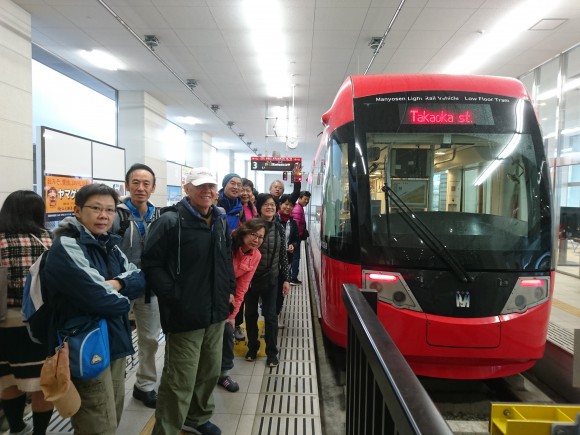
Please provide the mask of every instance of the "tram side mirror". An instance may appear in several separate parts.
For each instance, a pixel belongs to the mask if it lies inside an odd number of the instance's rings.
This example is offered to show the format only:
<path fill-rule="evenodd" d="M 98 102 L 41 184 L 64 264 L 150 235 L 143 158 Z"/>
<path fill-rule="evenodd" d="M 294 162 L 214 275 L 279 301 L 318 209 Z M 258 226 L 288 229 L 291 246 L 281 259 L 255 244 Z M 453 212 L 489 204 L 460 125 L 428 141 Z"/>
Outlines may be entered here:
<path fill-rule="evenodd" d="M 382 150 L 378 147 L 370 147 L 368 150 L 368 160 L 369 162 L 373 162 L 379 160 L 381 151 Z"/>

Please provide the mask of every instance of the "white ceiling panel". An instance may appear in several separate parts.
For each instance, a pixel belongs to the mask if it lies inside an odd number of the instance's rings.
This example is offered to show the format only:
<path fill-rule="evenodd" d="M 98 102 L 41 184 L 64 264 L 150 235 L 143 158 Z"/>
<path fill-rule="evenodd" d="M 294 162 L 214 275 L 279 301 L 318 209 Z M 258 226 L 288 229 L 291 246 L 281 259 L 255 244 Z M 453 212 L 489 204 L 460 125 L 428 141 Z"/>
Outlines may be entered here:
<path fill-rule="evenodd" d="M 194 116 L 204 122 L 200 126 L 181 125 L 185 129 L 213 134 L 215 141 L 246 155 L 248 148 L 236 134 L 241 133 L 261 154 L 277 149 L 284 154 L 284 145 L 265 138 L 266 103 L 289 104 L 290 99 L 274 100 L 269 97 L 249 24 L 245 21 L 242 0 L 12 0 L 32 15 L 33 42 L 72 63 L 120 91 L 132 90 L 148 92 L 166 106 L 169 119 L 178 124 L 177 116 Z M 278 29 L 286 40 L 279 52 L 272 48 L 272 58 L 279 54 L 286 57 L 280 66 L 295 76 L 288 79 L 295 83 L 295 103 L 298 116 L 299 149 L 292 154 L 308 158 L 317 146 L 321 115 L 328 109 L 346 75 L 363 73 L 374 55 L 369 43 L 372 37 L 382 37 L 402 1 L 394 0 L 268 0 L 279 3 L 282 19 Z M 493 28 L 512 7 L 523 4 L 526 0 L 406 0 L 403 5 L 370 69 L 370 73 L 437 73 L 470 49 L 474 43 Z M 560 0 L 544 18 L 564 18 L 568 21 L 554 30 L 526 32 L 513 44 L 493 56 L 473 73 L 518 76 L 580 42 L 580 0 Z M 126 70 L 110 72 L 89 65 L 79 57 L 79 49 L 105 49 L 127 65 Z M 142 42 L 144 35 L 156 35 L 160 43 L 153 54 Z M 198 79 L 195 95 L 180 80 Z M 205 106 L 219 103 L 221 107 L 217 114 Z M 160 57 L 179 77 L 174 76 L 156 56 Z M 228 120 L 236 121 L 232 130 L 223 124 Z M 117 17 L 110 13 L 101 2 L 113 10 Z M 131 33 L 122 22 L 136 34 Z"/>

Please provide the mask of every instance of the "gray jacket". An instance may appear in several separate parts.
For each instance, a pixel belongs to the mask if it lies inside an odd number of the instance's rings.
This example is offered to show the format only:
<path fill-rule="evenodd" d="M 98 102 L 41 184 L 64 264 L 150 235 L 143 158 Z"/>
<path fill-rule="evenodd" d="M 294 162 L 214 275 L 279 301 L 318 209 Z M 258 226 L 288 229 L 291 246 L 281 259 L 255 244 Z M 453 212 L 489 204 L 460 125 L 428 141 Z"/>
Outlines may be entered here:
<path fill-rule="evenodd" d="M 131 263 L 135 264 L 139 269 L 141 266 L 141 258 L 145 242 L 151 222 L 160 216 L 160 208 L 156 207 L 150 220 L 140 219 L 136 218 L 128 207 L 126 202 L 131 198 L 127 196 L 120 199 L 121 203 L 117 205 L 117 210 L 111 231 L 112 233 L 120 235 L 122 239 L 118 246 L 127 257 Z M 138 222 L 143 222 L 145 229 L 145 234 L 142 236 L 138 226 Z"/>

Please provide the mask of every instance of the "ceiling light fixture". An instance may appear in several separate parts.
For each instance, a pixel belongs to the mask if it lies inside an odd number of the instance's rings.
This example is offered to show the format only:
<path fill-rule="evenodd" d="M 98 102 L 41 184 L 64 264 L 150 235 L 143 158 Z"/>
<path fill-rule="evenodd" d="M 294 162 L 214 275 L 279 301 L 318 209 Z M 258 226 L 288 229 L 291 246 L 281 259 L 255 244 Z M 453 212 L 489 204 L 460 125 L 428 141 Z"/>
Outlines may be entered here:
<path fill-rule="evenodd" d="M 93 50 L 89 51 L 83 50 L 79 50 L 82 57 L 94 65 L 100 68 L 109 70 L 114 71 L 125 68 L 122 62 L 115 57 L 108 53 L 104 52 L 100 50 Z"/>
<path fill-rule="evenodd" d="M 542 0 L 528 0 L 521 3 L 506 14 L 502 15 L 502 17 L 495 27 L 480 37 L 475 43 L 470 46 L 464 54 L 460 56 L 444 69 L 442 73 L 453 74 L 468 74 L 474 72 L 497 53 L 509 46 L 513 43 L 520 34 L 527 31 L 532 25 L 536 23 L 558 4 L 559 0 L 548 1 Z"/>
<path fill-rule="evenodd" d="M 148 46 L 151 51 L 155 51 L 155 49 L 159 44 L 160 42 L 156 35 L 144 35 L 144 43 Z"/>
<path fill-rule="evenodd" d="M 287 67 L 290 62 L 286 55 L 286 42 L 284 37 L 281 8 L 279 0 L 246 0 L 242 3 L 243 13 L 257 56 L 258 67 L 261 72 L 266 88 L 267 96 L 280 98 L 289 96 L 290 88 L 290 77 Z"/>
<path fill-rule="evenodd" d="M 177 117 L 176 118 L 177 122 L 185 124 L 194 125 L 200 124 L 201 122 L 199 119 L 192 116 L 179 116 Z"/>

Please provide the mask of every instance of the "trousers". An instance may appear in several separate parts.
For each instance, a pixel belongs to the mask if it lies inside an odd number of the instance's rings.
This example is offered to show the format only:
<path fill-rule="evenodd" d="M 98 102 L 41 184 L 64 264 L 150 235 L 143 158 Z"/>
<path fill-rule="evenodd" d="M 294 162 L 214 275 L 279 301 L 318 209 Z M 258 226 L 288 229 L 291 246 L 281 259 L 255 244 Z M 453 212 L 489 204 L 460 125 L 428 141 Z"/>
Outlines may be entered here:
<path fill-rule="evenodd" d="M 142 391 L 150 391 L 154 389 L 157 382 L 156 359 L 156 355 L 158 348 L 158 340 L 161 330 L 159 307 L 157 297 L 152 294 L 150 303 L 145 303 L 145 296 L 139 297 L 133 301 L 132 306 L 135 318 L 137 330 L 139 365 L 136 374 L 136 379 L 135 386 Z"/>
<path fill-rule="evenodd" d="M 203 329 L 178 333 L 166 333 L 166 340 L 164 364 L 161 378 L 155 415 L 156 421 L 152 433 L 156 435 L 180 435 L 183 424 L 195 427 L 209 421 L 215 408 L 212 394 L 220 374 L 224 321 L 213 324 Z"/>

